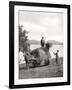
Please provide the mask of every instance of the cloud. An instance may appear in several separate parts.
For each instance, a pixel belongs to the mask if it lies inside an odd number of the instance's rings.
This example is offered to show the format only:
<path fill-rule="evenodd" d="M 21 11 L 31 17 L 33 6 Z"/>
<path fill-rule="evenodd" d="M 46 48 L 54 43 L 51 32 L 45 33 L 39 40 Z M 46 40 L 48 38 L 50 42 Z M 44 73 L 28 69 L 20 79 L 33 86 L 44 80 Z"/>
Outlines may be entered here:
<path fill-rule="evenodd" d="M 47 41 L 47 39 L 52 39 L 56 40 L 57 38 L 58 41 L 62 41 L 63 39 L 63 14 L 61 13 L 46 13 L 34 12 L 30 12 L 20 11 L 19 18 L 19 24 L 24 26 L 24 29 L 28 30 L 30 32 L 28 36 L 30 39 L 35 39 L 40 40 L 43 35 Z"/>

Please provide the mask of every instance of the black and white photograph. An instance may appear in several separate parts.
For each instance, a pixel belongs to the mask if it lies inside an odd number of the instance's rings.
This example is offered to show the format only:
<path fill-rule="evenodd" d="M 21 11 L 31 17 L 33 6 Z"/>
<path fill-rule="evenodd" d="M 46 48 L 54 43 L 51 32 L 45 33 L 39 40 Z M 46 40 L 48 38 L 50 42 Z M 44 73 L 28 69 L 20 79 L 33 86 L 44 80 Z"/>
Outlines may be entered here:
<path fill-rule="evenodd" d="M 63 44 L 64 40 L 63 37 L 64 33 L 63 28 L 63 13 L 59 12 L 43 12 L 35 11 L 37 12 L 33 11 L 18 11 L 19 17 L 19 79 L 37 78 L 46 78 L 59 77 L 63 77 Z"/>
<path fill-rule="evenodd" d="M 69 38 L 70 34 L 70 7 L 71 6 L 67 5 L 49 4 L 35 3 L 15 2 L 11 2 L 10 5 L 10 40 L 11 38 L 10 45 L 10 65 L 10 88 L 12 88 L 17 87 L 15 88 L 24 87 L 29 87 L 46 86 L 65 85 L 69 85 L 70 83 L 70 50 L 69 46 L 70 40 Z M 12 72 L 12 77 L 11 75 Z"/>

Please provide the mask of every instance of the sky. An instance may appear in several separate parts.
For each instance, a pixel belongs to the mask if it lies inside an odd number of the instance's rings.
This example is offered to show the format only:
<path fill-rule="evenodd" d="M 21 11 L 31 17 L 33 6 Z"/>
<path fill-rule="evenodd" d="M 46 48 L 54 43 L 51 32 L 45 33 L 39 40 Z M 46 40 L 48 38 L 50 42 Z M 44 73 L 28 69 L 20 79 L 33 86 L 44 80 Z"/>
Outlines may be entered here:
<path fill-rule="evenodd" d="M 44 12 L 30 11 L 19 11 L 19 25 L 23 25 L 23 31 L 25 28 L 28 32 L 29 30 L 28 39 L 37 40 L 41 40 L 42 37 L 44 37 L 46 41 L 49 40 L 54 40 L 58 41 L 63 42 L 63 34 L 64 36 L 63 27 L 63 13 L 51 12 Z"/>

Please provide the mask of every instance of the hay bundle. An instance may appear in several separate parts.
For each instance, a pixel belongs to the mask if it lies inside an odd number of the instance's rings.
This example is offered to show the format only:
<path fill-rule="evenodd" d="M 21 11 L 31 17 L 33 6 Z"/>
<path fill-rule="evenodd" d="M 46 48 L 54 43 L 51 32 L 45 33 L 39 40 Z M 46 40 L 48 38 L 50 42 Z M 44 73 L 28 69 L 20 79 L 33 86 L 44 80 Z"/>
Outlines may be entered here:
<path fill-rule="evenodd" d="M 40 63 L 40 65 L 48 65 L 49 63 L 50 58 L 51 56 L 49 50 L 45 48 L 39 48 L 34 50 L 30 53 L 33 55 L 37 58 L 38 58 L 38 59 Z M 37 60 L 37 62 L 38 62 L 38 61 Z"/>

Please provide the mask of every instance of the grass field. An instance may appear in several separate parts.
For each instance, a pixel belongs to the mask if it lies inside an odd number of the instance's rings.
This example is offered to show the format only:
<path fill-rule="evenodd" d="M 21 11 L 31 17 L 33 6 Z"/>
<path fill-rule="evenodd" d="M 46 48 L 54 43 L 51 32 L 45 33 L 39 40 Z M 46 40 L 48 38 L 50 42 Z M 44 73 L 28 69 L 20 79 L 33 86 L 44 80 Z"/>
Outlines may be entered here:
<path fill-rule="evenodd" d="M 49 65 L 45 66 L 42 66 L 33 68 L 29 68 L 27 69 L 25 64 L 22 65 L 22 63 L 19 67 L 19 79 L 26 79 L 30 78 L 28 79 L 33 78 L 48 78 L 52 77 L 50 78 L 55 77 L 63 77 L 63 58 L 59 58 L 60 63 L 58 64 L 55 63 L 55 59 L 52 59 L 52 61 Z"/>

